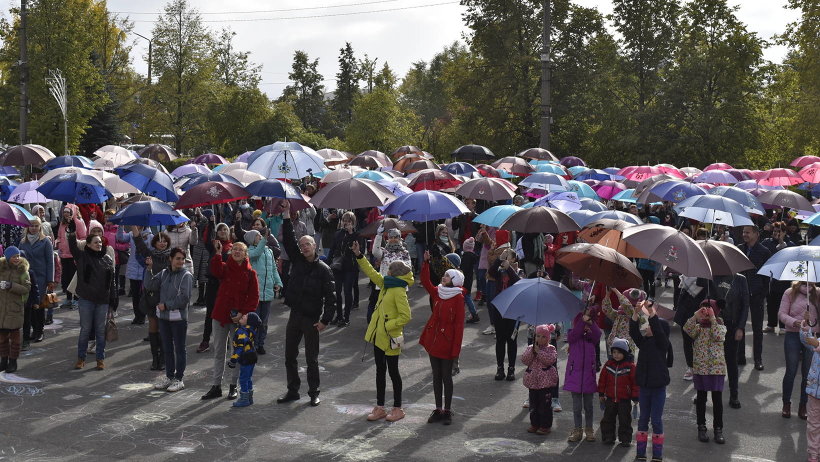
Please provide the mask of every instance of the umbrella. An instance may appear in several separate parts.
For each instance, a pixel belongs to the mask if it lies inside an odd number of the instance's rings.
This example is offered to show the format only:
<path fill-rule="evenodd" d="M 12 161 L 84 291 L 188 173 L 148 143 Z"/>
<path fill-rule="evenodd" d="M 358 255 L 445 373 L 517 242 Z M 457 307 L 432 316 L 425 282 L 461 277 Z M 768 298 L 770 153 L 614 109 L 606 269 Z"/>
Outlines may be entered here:
<path fill-rule="evenodd" d="M 787 190 L 770 190 L 762 193 L 756 198 L 763 204 L 771 205 L 800 210 L 812 211 L 813 209 L 807 199 L 798 193 Z"/>
<path fill-rule="evenodd" d="M 459 186 L 454 192 L 463 197 L 493 201 L 511 200 L 516 194 L 498 179 L 492 178 L 480 178 L 470 180 Z"/>
<path fill-rule="evenodd" d="M 7 177 L 0 176 L 0 199 L 7 200 L 12 193 L 19 185 L 19 183 Z"/>
<path fill-rule="evenodd" d="M 13 226 L 30 227 L 30 215 L 27 215 L 21 208 L 14 206 L 16 205 L 0 201 L 0 224 L 4 224 Z"/>
<path fill-rule="evenodd" d="M 592 221 L 594 221 L 594 217 L 597 213 L 590 210 L 580 209 L 582 210 L 572 211 L 566 214 L 571 217 L 579 226 L 579 228 L 587 224 Z"/>
<path fill-rule="evenodd" d="M 618 175 L 623 176 L 629 180 L 640 182 L 657 175 L 665 174 L 664 172 L 657 167 L 647 166 L 633 166 L 629 167 L 625 167 L 618 172 Z"/>
<path fill-rule="evenodd" d="M 708 191 L 708 194 L 725 197 L 732 199 L 740 203 L 746 211 L 751 214 L 765 215 L 765 211 L 763 206 L 757 198 L 749 192 L 737 187 L 729 186 L 718 186 Z"/>
<path fill-rule="evenodd" d="M 665 174 L 671 175 L 671 176 L 679 178 L 684 178 L 688 175 L 680 169 L 670 164 L 658 164 L 654 166 L 658 169 Z"/>
<path fill-rule="evenodd" d="M 146 165 L 156 169 L 164 173 L 169 174 L 168 170 L 159 162 L 153 159 L 143 158 L 138 157 L 133 160 L 126 163 L 120 167 L 126 167 L 131 165 L 140 164 Z"/>
<path fill-rule="evenodd" d="M 408 184 L 409 188 L 415 191 L 424 190 L 445 190 L 455 188 L 463 184 L 463 181 L 457 178 L 451 173 L 437 169 L 426 169 L 415 173 Z"/>
<path fill-rule="evenodd" d="M 12 147 L 3 152 L 2 157 L 0 161 L 0 165 L 7 166 L 29 166 L 40 167 L 44 165 L 47 161 L 56 157 L 50 150 L 42 146 L 34 144 L 27 144 Z"/>
<path fill-rule="evenodd" d="M 425 159 L 420 160 L 414 161 L 406 166 L 403 171 L 406 173 L 412 173 L 424 170 L 431 169 L 436 170 L 440 168 L 432 161 Z"/>
<path fill-rule="evenodd" d="M 233 170 L 247 170 L 248 166 L 247 162 L 238 161 L 231 163 L 218 165 L 213 168 L 212 172 L 218 172 L 223 174 L 227 174 L 229 172 Z"/>
<path fill-rule="evenodd" d="M 189 221 L 189 218 L 166 203 L 161 201 L 145 201 L 133 203 L 129 205 L 107 219 L 108 222 L 122 225 L 153 226 L 162 226 L 177 225 Z"/>
<path fill-rule="evenodd" d="M 695 241 L 703 250 L 711 267 L 713 276 L 728 276 L 755 268 L 755 266 L 743 252 L 734 245 L 727 242 L 719 241 L 711 239 Z"/>
<path fill-rule="evenodd" d="M 782 249 L 770 257 L 757 273 L 766 276 L 779 280 L 792 281 L 820 282 L 820 247 L 812 245 L 802 245 Z"/>
<path fill-rule="evenodd" d="M 300 192 L 293 186 L 287 182 L 275 179 L 264 179 L 250 183 L 245 189 L 250 195 L 258 197 L 267 197 L 294 200 L 304 200 Z"/>
<path fill-rule="evenodd" d="M 400 183 L 393 180 L 386 180 L 377 180 L 376 182 L 384 187 L 397 197 L 399 197 L 413 192 L 413 190 L 406 186 Z"/>
<path fill-rule="evenodd" d="M 580 197 L 579 201 L 581 205 L 581 210 L 586 210 L 595 212 L 599 212 L 608 210 L 608 207 L 599 201 L 594 199 L 592 199 L 585 197 Z"/>
<path fill-rule="evenodd" d="M 302 152 L 320 157 L 315 150 L 307 146 L 294 142 L 277 141 L 272 144 L 264 146 L 259 148 L 245 159 L 241 160 L 250 164 L 252 163 L 264 154 L 275 151 L 280 151 L 284 150 L 291 151 L 297 151 Z"/>
<path fill-rule="evenodd" d="M 377 167 L 393 167 L 393 162 L 387 155 L 380 151 L 374 150 L 368 150 L 359 154 L 357 157 L 368 157 L 375 158 L 380 165 Z"/>
<path fill-rule="evenodd" d="M 446 171 L 453 174 L 460 175 L 468 175 L 478 171 L 474 166 L 468 163 L 464 162 L 454 162 L 443 167 L 442 170 Z"/>
<path fill-rule="evenodd" d="M 707 194 L 707 191 L 696 185 L 688 182 L 677 180 L 671 180 L 657 183 L 647 190 L 644 191 L 638 198 L 639 203 L 655 202 L 652 199 L 659 201 L 669 201 L 675 203 L 679 203 L 691 197 Z"/>
<path fill-rule="evenodd" d="M 397 229 L 404 235 L 417 232 L 417 230 L 410 222 L 393 218 L 386 218 L 377 220 L 371 223 L 358 232 L 359 234 L 366 237 L 375 236 L 380 226 L 383 226 L 384 231 L 387 231 L 391 229 Z"/>
<path fill-rule="evenodd" d="M 495 155 L 486 147 L 479 145 L 470 144 L 468 145 L 461 146 L 451 153 L 451 157 L 456 160 L 472 161 L 471 164 L 476 164 L 478 159 L 484 161 L 494 159 Z"/>
<path fill-rule="evenodd" d="M 581 158 L 574 156 L 568 156 L 560 159 L 560 163 L 566 167 L 581 166 L 586 166 L 586 163 Z"/>
<path fill-rule="evenodd" d="M 47 171 L 63 167 L 77 167 L 85 169 L 94 169 L 94 164 L 90 159 L 84 156 L 59 156 L 49 160 L 43 165 L 42 170 Z"/>
<path fill-rule="evenodd" d="M 616 194 L 611 200 L 630 203 L 637 203 L 638 198 L 635 194 L 635 189 L 626 189 Z"/>
<path fill-rule="evenodd" d="M 36 190 L 49 199 L 57 200 L 79 204 L 98 204 L 106 201 L 110 196 L 101 180 L 94 176 L 80 173 L 65 173 L 42 183 Z"/>
<path fill-rule="evenodd" d="M 517 156 L 525 158 L 543 160 L 549 160 L 557 162 L 560 160 L 549 151 L 545 149 L 541 148 L 530 148 L 518 153 Z"/>
<path fill-rule="evenodd" d="M 189 164 L 214 165 L 223 165 L 229 163 L 224 157 L 213 153 L 207 153 L 198 156 L 190 161 L 189 160 Z"/>
<path fill-rule="evenodd" d="M 93 162 L 93 166 L 97 169 L 110 170 L 123 165 L 138 158 L 137 154 L 129 150 L 119 146 L 107 145 L 94 152 L 94 154 L 97 158 Z"/>
<path fill-rule="evenodd" d="M 386 173 L 380 171 L 374 170 L 365 170 L 358 173 L 353 178 L 359 178 L 368 179 L 373 181 L 386 180 L 390 180 L 394 177 Z"/>
<path fill-rule="evenodd" d="M 625 185 L 621 183 L 611 180 L 607 180 L 599 183 L 599 184 L 592 188 L 601 198 L 607 200 L 611 199 L 620 192 L 627 189 Z"/>
<path fill-rule="evenodd" d="M 635 193 L 636 197 L 642 193 L 646 189 L 650 188 L 654 185 L 660 182 L 677 179 L 676 178 L 667 174 L 662 174 L 649 178 L 648 178 L 636 184 L 631 180 L 624 183 L 630 182 L 634 185 Z"/>
<path fill-rule="evenodd" d="M 732 227 L 739 226 L 749 226 L 754 225 L 748 214 L 741 204 L 727 197 L 711 195 L 702 195 L 689 198 L 681 202 L 674 207 L 674 210 L 679 212 L 679 216 L 689 218 L 706 223 L 713 223 Z"/>
<path fill-rule="evenodd" d="M 118 203 L 122 205 L 128 205 L 134 203 L 146 201 L 160 201 L 160 199 L 143 193 L 139 193 L 126 198 L 122 198 L 121 200 L 118 200 Z"/>
<path fill-rule="evenodd" d="M 513 156 L 509 156 L 500 159 L 492 164 L 492 166 L 499 170 L 505 171 L 513 175 L 520 176 L 527 176 L 534 172 L 536 169 L 522 158 Z"/>
<path fill-rule="evenodd" d="M 521 210 L 509 216 L 501 226 L 502 229 L 526 233 L 557 233 L 575 231 L 580 229 L 576 222 L 569 216 L 565 213 L 559 210 L 541 206 L 533 206 L 533 207 Z"/>
<path fill-rule="evenodd" d="M 695 167 L 690 167 L 686 166 L 688 167 L 683 167 L 679 169 L 686 175 L 690 176 L 694 176 L 699 174 L 703 172 L 703 171 Z"/>
<path fill-rule="evenodd" d="M 798 173 L 791 169 L 783 168 L 777 168 L 766 171 L 758 180 L 758 184 L 766 186 L 784 186 L 786 187 L 799 184 L 804 182 L 804 179 Z"/>
<path fill-rule="evenodd" d="M 590 168 L 583 166 L 572 166 L 574 167 L 569 167 L 567 170 L 569 174 L 573 177 L 575 177 L 587 171 L 591 170 Z"/>
<path fill-rule="evenodd" d="M 739 180 L 735 176 L 723 170 L 711 169 L 713 170 L 704 170 L 704 172 L 694 177 L 693 180 L 697 182 L 716 184 L 736 184 Z"/>
<path fill-rule="evenodd" d="M 711 266 L 702 248 L 690 237 L 682 232 L 671 227 L 653 224 L 643 224 L 623 230 L 623 239 L 637 249 L 645 254 L 648 258 L 684 275 L 694 277 L 712 278 Z"/>
<path fill-rule="evenodd" d="M 730 169 L 734 168 L 730 165 L 725 163 L 714 163 L 707 166 L 703 169 L 703 172 L 715 170 L 723 170 Z"/>
<path fill-rule="evenodd" d="M 747 191 L 756 190 L 780 190 L 785 189 L 781 186 L 769 186 L 759 185 L 756 180 L 745 180 L 737 183 L 733 186 Z"/>
<path fill-rule="evenodd" d="M 580 210 L 582 207 L 578 195 L 573 192 L 552 192 L 534 202 L 532 206 L 544 206 L 556 209 L 566 213 L 567 211 Z"/>
<path fill-rule="evenodd" d="M 247 163 L 249 158 L 253 153 L 255 151 L 247 151 L 237 156 L 234 160 L 234 162 L 242 162 Z"/>
<path fill-rule="evenodd" d="M 556 255 L 556 263 L 560 264 L 580 277 L 589 279 L 607 286 L 618 286 L 641 287 L 642 278 L 635 265 L 625 256 L 619 253 L 614 249 L 595 243 L 577 243 L 561 248 Z"/>
<path fill-rule="evenodd" d="M 294 150 L 272 150 L 261 152 L 258 150 L 250 157 L 248 171 L 254 172 L 259 174 L 266 178 L 279 178 L 298 179 L 307 176 L 313 172 L 319 172 L 324 170 L 324 159 L 316 154 L 311 154 L 304 151 Z"/>
<path fill-rule="evenodd" d="M 188 176 L 192 174 L 208 174 L 212 172 L 205 165 L 193 163 L 189 163 L 181 166 L 172 171 L 171 174 L 173 177 L 178 178 L 185 176 Z"/>
<path fill-rule="evenodd" d="M 516 212 L 522 210 L 522 208 L 514 205 L 497 205 L 499 206 L 494 206 L 486 210 L 475 217 L 471 220 L 476 223 L 484 224 L 491 227 L 500 227 L 503 222 L 511 215 Z"/>
<path fill-rule="evenodd" d="M 178 158 L 176 153 L 170 146 L 159 144 L 150 144 L 142 148 L 137 154 L 142 158 L 150 159 L 159 162 L 170 162 Z"/>
<path fill-rule="evenodd" d="M 235 169 L 224 173 L 226 175 L 233 178 L 238 181 L 241 185 L 245 186 L 253 182 L 266 179 L 258 174 L 242 169 Z"/>
<path fill-rule="evenodd" d="M 392 169 L 395 169 L 397 171 L 402 172 L 411 164 L 416 161 L 421 160 L 432 160 L 418 154 L 414 154 L 410 153 L 412 154 L 407 154 L 401 157 L 394 162 Z"/>
<path fill-rule="evenodd" d="M 820 161 L 814 162 L 804 166 L 798 173 L 802 180 L 811 183 L 820 183 Z"/>
<path fill-rule="evenodd" d="M 16 187 L 7 200 L 11 202 L 22 204 L 29 204 L 36 203 L 40 204 L 48 202 L 48 199 L 35 189 L 40 186 L 40 182 L 36 181 L 31 181 L 20 184 Z"/>
<path fill-rule="evenodd" d="M 630 258 L 646 258 L 645 254 L 634 247 L 622 239 L 623 230 L 636 225 L 632 223 L 610 219 L 600 219 L 586 223 L 580 232 L 578 237 L 589 243 L 597 243 L 609 248 L 615 249 L 619 253 Z"/>
<path fill-rule="evenodd" d="M 559 282 L 535 277 L 537 278 L 522 279 L 501 292 L 494 298 L 492 303 L 504 318 L 517 320 L 534 326 L 549 323 L 561 323 L 570 324 L 582 307 L 580 300 L 565 286 Z"/>
<path fill-rule="evenodd" d="M 579 198 L 586 198 L 597 201 L 599 197 L 591 187 L 585 183 L 580 181 L 572 180 L 568 180 L 569 190 L 578 194 Z"/>
<path fill-rule="evenodd" d="M 399 197 L 387 205 L 383 211 L 384 215 L 395 215 L 407 220 L 422 222 L 450 218 L 471 212 L 461 201 L 451 195 L 435 191 L 422 190 Z"/>
<path fill-rule="evenodd" d="M 638 225 L 643 224 L 640 218 L 632 214 L 620 211 L 608 210 L 604 210 L 606 211 L 599 212 L 592 216 L 595 218 L 592 221 L 603 219 L 609 219 L 625 221 L 631 223 Z"/>
<path fill-rule="evenodd" d="M 175 202 L 179 197 L 176 192 L 171 177 L 167 174 L 157 169 L 141 163 L 134 163 L 115 168 L 115 172 L 124 181 L 132 185 L 141 191 L 165 201 L 170 202 Z"/>
<path fill-rule="evenodd" d="M 610 180 L 621 180 L 625 178 L 616 174 L 612 174 L 603 170 L 597 169 L 587 169 L 575 175 L 573 179 L 580 181 L 590 179 L 601 181 Z"/>
<path fill-rule="evenodd" d="M 353 167 L 359 167 L 367 169 L 372 169 L 374 170 L 383 166 L 384 166 L 376 157 L 370 156 L 364 156 L 360 155 L 360 156 L 355 157 L 347 163 L 348 166 Z"/>
<path fill-rule="evenodd" d="M 806 156 L 801 156 L 793 160 L 790 164 L 790 166 L 799 168 L 803 168 L 813 163 L 820 162 L 820 157 L 811 155 Z"/>
<path fill-rule="evenodd" d="M 327 174 L 319 182 L 326 183 L 332 183 L 349 179 L 353 178 L 357 174 L 366 170 L 359 167 L 351 167 L 345 166 L 342 168 L 338 168 Z"/>
<path fill-rule="evenodd" d="M 187 209 L 236 201 L 249 198 L 250 194 L 242 187 L 232 183 L 219 182 L 213 181 L 200 184 L 190 189 L 180 196 L 174 208 L 178 210 L 183 209 Z"/>
<path fill-rule="evenodd" d="M 187 176 L 188 180 L 182 184 L 181 188 L 183 191 L 187 191 L 193 187 L 203 183 L 211 181 L 231 183 L 240 186 L 244 186 L 241 182 L 232 176 L 220 173 L 209 173 L 207 174 L 193 174 Z"/>
<path fill-rule="evenodd" d="M 519 186 L 547 191 L 566 191 L 570 189 L 569 183 L 562 176 L 550 173 L 535 173 L 522 180 L 519 184 Z"/>
<path fill-rule="evenodd" d="M 397 197 L 388 190 L 374 181 L 366 179 L 354 178 L 353 179 L 332 183 L 319 190 L 309 201 L 317 208 L 334 208 L 351 209 L 375 207 L 382 206 Z"/>
<path fill-rule="evenodd" d="M 564 167 L 559 164 L 549 163 L 541 164 L 535 166 L 535 173 L 551 173 L 556 174 L 562 176 L 566 176 L 568 173 Z"/>
<path fill-rule="evenodd" d="M 498 170 L 491 166 L 486 164 L 479 164 L 475 166 L 481 176 L 488 177 L 500 178 L 501 174 Z"/>
<path fill-rule="evenodd" d="M 390 158 L 397 159 L 405 155 L 410 154 L 415 154 L 421 156 L 423 155 L 423 151 L 419 148 L 415 146 L 410 145 L 406 145 L 398 148 L 391 153 Z"/>
<path fill-rule="evenodd" d="M 343 152 L 333 149 L 326 149 L 328 148 L 316 151 L 316 154 L 323 158 L 325 165 L 329 166 L 348 162 L 350 160 L 347 155 Z"/>

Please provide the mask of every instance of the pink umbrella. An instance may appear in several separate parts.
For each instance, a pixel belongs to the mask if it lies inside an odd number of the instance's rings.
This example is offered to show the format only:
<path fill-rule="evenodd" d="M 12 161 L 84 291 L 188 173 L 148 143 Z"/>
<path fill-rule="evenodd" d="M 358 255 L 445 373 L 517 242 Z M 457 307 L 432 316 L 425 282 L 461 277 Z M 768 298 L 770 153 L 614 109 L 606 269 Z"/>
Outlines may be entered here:
<path fill-rule="evenodd" d="M 746 169 L 727 169 L 726 172 L 731 174 L 740 181 L 751 179 L 751 172 Z"/>
<path fill-rule="evenodd" d="M 618 175 L 624 176 L 626 179 L 639 182 L 663 173 L 658 167 L 646 166 L 635 166 L 631 167 L 626 167 L 618 172 Z"/>
<path fill-rule="evenodd" d="M 798 173 L 801 178 L 805 181 L 811 183 L 820 183 L 820 162 L 816 162 L 809 164 L 805 165 Z M 807 155 L 802 157 L 808 157 Z"/>
<path fill-rule="evenodd" d="M 626 186 L 621 183 L 611 180 L 607 180 L 603 181 L 593 188 L 598 195 L 603 199 L 609 200 L 610 199 L 620 192 L 626 189 Z"/>
<path fill-rule="evenodd" d="M 703 171 L 718 170 L 723 170 L 732 169 L 733 167 L 728 164 L 724 163 L 713 163 L 704 168 Z"/>
<path fill-rule="evenodd" d="M 684 178 L 688 175 L 680 169 L 670 164 L 659 164 L 654 166 L 661 170 L 662 173 L 665 173 L 678 178 Z"/>
<path fill-rule="evenodd" d="M 751 177 L 756 180 L 760 179 L 765 173 L 765 171 L 757 170 L 751 170 L 750 173 Z"/>
<path fill-rule="evenodd" d="M 798 173 L 791 169 L 783 168 L 777 168 L 766 171 L 759 179 L 759 184 L 766 186 L 789 186 L 803 183 L 804 180 Z"/>
<path fill-rule="evenodd" d="M 820 157 L 814 156 L 808 155 L 810 156 L 801 156 L 793 160 L 789 165 L 793 167 L 801 168 L 805 167 L 813 163 L 820 162 Z"/>

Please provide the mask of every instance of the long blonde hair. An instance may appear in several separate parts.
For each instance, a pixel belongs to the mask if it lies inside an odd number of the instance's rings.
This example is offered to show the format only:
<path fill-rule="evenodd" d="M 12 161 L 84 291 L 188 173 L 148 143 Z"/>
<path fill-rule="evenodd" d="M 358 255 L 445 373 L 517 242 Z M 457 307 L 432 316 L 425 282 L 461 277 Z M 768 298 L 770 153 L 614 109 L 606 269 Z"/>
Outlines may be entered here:
<path fill-rule="evenodd" d="M 790 288 L 789 299 L 790 303 L 793 303 L 797 297 L 801 284 L 808 284 L 808 292 L 807 297 L 810 304 L 817 307 L 817 301 L 820 296 L 818 293 L 818 289 L 815 283 L 811 282 L 806 283 L 805 281 L 793 281 Z"/>
<path fill-rule="evenodd" d="M 44 232 L 42 227 L 42 223 L 39 217 L 34 217 L 30 222 L 31 226 L 36 225 L 38 226 L 38 241 L 46 238 L 47 237 Z M 28 228 L 24 231 L 20 244 L 21 245 L 27 241 Z"/>

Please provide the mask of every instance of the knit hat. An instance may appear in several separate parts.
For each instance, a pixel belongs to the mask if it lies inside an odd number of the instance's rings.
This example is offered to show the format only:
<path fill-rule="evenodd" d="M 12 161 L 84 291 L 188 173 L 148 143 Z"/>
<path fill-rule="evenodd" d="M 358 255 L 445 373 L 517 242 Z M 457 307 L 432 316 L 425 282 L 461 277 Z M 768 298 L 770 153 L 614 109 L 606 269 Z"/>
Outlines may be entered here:
<path fill-rule="evenodd" d="M 3 254 L 6 259 L 10 259 L 10 258 L 20 254 L 20 250 L 16 247 L 14 246 L 10 246 L 5 249 Z M 463 275 L 462 277 L 462 282 L 463 280 Z"/>
<path fill-rule="evenodd" d="M 227 224 L 223 223 L 218 223 L 215 228 L 216 232 L 218 232 L 223 228 L 227 229 L 230 233 L 230 228 Z"/>
<path fill-rule="evenodd" d="M 461 257 L 457 254 L 453 253 L 450 253 L 445 256 L 451 266 L 456 269 L 460 268 L 461 261 Z"/>
<path fill-rule="evenodd" d="M 544 237 L 544 241 L 546 245 L 549 245 L 553 243 L 554 241 L 554 236 L 551 234 L 545 234 Z"/>
<path fill-rule="evenodd" d="M 392 276 L 397 277 L 402 276 L 408 274 L 411 270 L 411 268 L 401 260 L 396 260 L 391 262 L 388 268 L 389 271 Z"/>
<path fill-rule="evenodd" d="M 544 325 L 540 325 L 536 326 L 536 335 L 541 335 L 545 336 L 549 339 L 552 334 L 555 330 L 555 325 L 553 324 L 542 324 Z"/>
<path fill-rule="evenodd" d="M 473 252 L 475 247 L 475 240 L 472 236 L 463 242 L 462 247 L 464 252 Z"/>
<path fill-rule="evenodd" d="M 249 246 L 255 244 L 257 237 L 261 237 L 261 233 L 259 231 L 255 230 L 250 230 L 245 233 L 244 238 L 245 244 L 246 242 Z"/>
<path fill-rule="evenodd" d="M 401 237 L 401 233 L 399 229 L 395 228 L 392 228 L 388 230 L 387 231 L 388 238 L 399 238 Z"/>
<path fill-rule="evenodd" d="M 464 276 L 462 272 L 458 270 L 454 269 L 449 269 L 444 273 L 450 277 L 454 286 L 459 287 L 463 286 L 464 280 Z"/>
<path fill-rule="evenodd" d="M 211 218 L 213 215 L 213 210 L 209 209 L 204 209 L 206 210 L 202 210 L 202 215 L 207 218 Z"/>
<path fill-rule="evenodd" d="M 260 318 L 258 314 L 254 312 L 251 312 L 247 314 L 247 324 L 256 329 L 258 329 L 262 324 L 261 318 Z"/>
<path fill-rule="evenodd" d="M 630 351 L 628 341 L 624 339 L 615 337 L 611 345 L 610 350 L 616 349 L 621 350 L 624 355 L 626 356 L 630 354 Z"/>
<path fill-rule="evenodd" d="M 261 217 L 262 213 L 262 211 L 258 209 L 257 209 L 252 212 L 253 217 L 257 218 Z"/>
<path fill-rule="evenodd" d="M 32 214 L 36 214 L 39 210 L 41 210 L 45 211 L 44 207 L 41 205 L 36 205 L 32 207 Z"/>

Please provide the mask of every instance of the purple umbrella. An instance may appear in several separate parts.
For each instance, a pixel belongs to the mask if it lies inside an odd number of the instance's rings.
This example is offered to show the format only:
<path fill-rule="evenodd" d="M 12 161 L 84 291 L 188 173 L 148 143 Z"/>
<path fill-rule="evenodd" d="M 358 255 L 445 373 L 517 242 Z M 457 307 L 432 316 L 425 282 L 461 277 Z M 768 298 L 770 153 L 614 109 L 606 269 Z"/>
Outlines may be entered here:
<path fill-rule="evenodd" d="M 241 154 L 233 161 L 236 162 L 242 162 L 249 163 L 248 158 L 252 155 L 254 151 L 247 151 L 242 154 Z"/>
<path fill-rule="evenodd" d="M 0 224 L 6 224 L 16 226 L 28 227 L 30 225 L 30 221 L 22 211 L 11 204 L 0 201 Z"/>
<path fill-rule="evenodd" d="M 205 165 L 212 164 L 225 164 L 230 163 L 223 157 L 216 154 L 211 153 L 207 153 L 196 157 L 189 162 L 189 164 L 201 164 Z"/>
<path fill-rule="evenodd" d="M 739 180 L 733 175 L 723 170 L 708 170 L 694 177 L 694 181 L 699 183 L 722 184 L 736 184 Z"/>
<path fill-rule="evenodd" d="M 785 189 L 781 186 L 772 186 L 762 185 L 758 184 L 756 180 L 745 180 L 737 183 L 735 187 L 746 190 L 753 190 L 757 189 L 762 190 L 776 190 Z"/>
<path fill-rule="evenodd" d="M 207 174 L 212 172 L 206 166 L 201 164 L 190 163 L 179 167 L 174 170 L 171 174 L 174 178 L 179 178 L 186 175 L 197 174 Z"/>
<path fill-rule="evenodd" d="M 626 189 L 626 186 L 621 183 L 610 180 L 602 181 L 592 189 L 602 198 L 608 200 L 610 199 L 620 192 Z"/>
<path fill-rule="evenodd" d="M 40 185 L 38 181 L 30 181 L 21 184 L 15 188 L 9 197 L 8 201 L 21 204 L 42 203 L 48 202 L 49 200 L 35 189 Z"/>
<path fill-rule="evenodd" d="M 573 156 L 568 156 L 561 159 L 560 163 L 566 167 L 582 166 L 586 166 L 586 163 L 580 158 Z"/>

